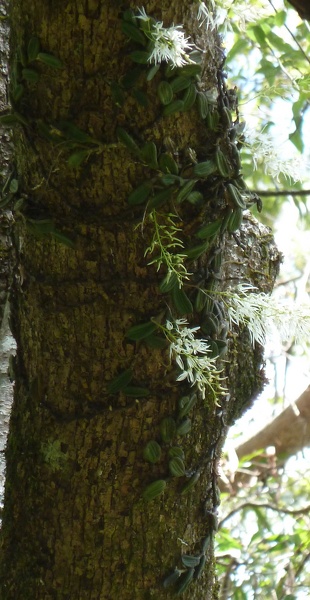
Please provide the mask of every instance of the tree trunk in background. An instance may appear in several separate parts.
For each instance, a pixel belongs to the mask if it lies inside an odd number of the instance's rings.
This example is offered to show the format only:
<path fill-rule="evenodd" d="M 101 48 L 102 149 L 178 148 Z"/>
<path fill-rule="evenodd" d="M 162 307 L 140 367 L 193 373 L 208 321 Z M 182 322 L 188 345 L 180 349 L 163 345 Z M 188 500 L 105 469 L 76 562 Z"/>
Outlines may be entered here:
<path fill-rule="evenodd" d="M 274 474 L 277 468 L 282 467 L 291 457 L 310 445 L 310 386 L 299 396 L 295 403 L 289 406 L 272 421 L 252 437 L 236 448 L 236 453 L 239 460 L 246 457 L 252 457 L 245 469 L 241 469 L 236 471 L 231 478 L 220 482 L 220 489 L 237 495 L 239 489 L 245 485 L 251 485 L 251 482 L 260 479 L 265 480 L 269 474 Z M 265 451 L 271 446 L 272 450 L 267 452 Z"/>
<path fill-rule="evenodd" d="M 136 227 L 144 218 L 140 207 L 128 207 L 128 194 L 154 172 L 141 165 L 117 139 L 115 125 L 121 126 L 140 141 L 155 141 L 161 152 L 170 137 L 185 161 L 185 149 L 214 145 L 215 134 L 202 127 L 196 109 L 161 119 L 156 78 L 142 87 L 151 99 L 147 109 L 130 96 L 120 108 L 115 98 L 120 80 L 134 65 L 128 58 L 130 46 L 120 27 L 122 11 L 130 4 L 110 0 L 15 0 L 11 4 L 12 66 L 34 35 L 40 39 L 42 51 L 59 57 L 65 68 L 57 70 L 37 61 L 34 68 L 41 75 L 37 82 L 25 79 L 25 93 L 17 110 L 28 123 L 14 132 L 16 163 L 22 207 L 17 203 L 13 242 L 17 259 L 11 298 L 11 327 L 17 343 L 14 398 L 7 452 L 7 478 L 1 542 L 0 596 L 2 600 L 134 600 L 172 597 L 173 592 L 162 587 L 162 579 L 177 566 L 182 569 L 181 554 L 201 555 L 215 528 L 214 517 L 218 503 L 216 466 L 228 426 L 243 412 L 263 386 L 262 349 L 252 348 L 246 331 L 230 333 L 227 369 L 228 393 L 217 407 L 210 397 L 191 411 L 192 432 L 174 442 L 185 450 L 188 473 L 201 473 L 195 488 L 185 496 L 180 494 L 185 478 L 170 479 L 165 494 L 147 504 L 141 497 L 146 486 L 155 480 L 168 478 L 167 460 L 151 465 L 142 458 L 146 443 L 159 437 L 159 425 L 163 418 L 175 415 L 178 399 L 189 391 L 185 382 L 176 384 L 167 349 L 150 349 L 125 337 L 129 328 L 164 313 L 167 303 L 158 286 L 163 274 L 149 268 L 144 253 L 150 242 L 149 228 Z M 222 265 L 218 286 L 227 287 L 226 279 L 249 280 L 267 292 L 272 286 L 279 259 L 269 233 L 248 216 L 234 238 L 226 233 L 221 241 Z M 204 90 L 218 89 L 217 71 L 223 59 L 216 33 L 205 35 L 195 20 L 196 6 L 186 0 L 143 3 L 146 11 L 167 25 L 182 23 L 199 48 L 205 48 Z M 104 144 L 77 169 L 68 167 L 68 151 L 59 132 L 61 120 L 69 121 Z M 206 552 L 206 564 L 201 577 L 191 584 L 183 597 L 197 599 L 218 597 L 211 543 Z M 149 388 L 147 399 L 108 393 L 108 384 L 121 372 L 132 368 L 134 385 Z M 44 221 L 53 221 L 58 231 L 73 241 L 74 248 L 58 243 L 52 235 L 34 237 Z M 198 244 L 190 236 L 199 215 L 188 203 L 179 209 L 190 245 Z M 217 216 L 218 205 L 212 200 L 207 211 L 211 221 Z M 57 141 L 54 145 L 42 135 L 44 126 Z"/>

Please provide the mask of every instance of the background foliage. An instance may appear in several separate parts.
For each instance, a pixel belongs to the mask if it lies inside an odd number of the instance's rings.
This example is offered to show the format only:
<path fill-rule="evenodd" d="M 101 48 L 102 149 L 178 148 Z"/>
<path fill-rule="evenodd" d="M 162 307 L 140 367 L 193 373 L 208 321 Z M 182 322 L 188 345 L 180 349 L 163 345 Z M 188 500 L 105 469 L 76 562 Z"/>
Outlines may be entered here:
<path fill-rule="evenodd" d="M 287 241 L 287 250 L 294 248 L 295 252 L 286 257 L 275 293 L 293 298 L 301 294 L 308 302 L 308 233 L 310 184 L 306 174 L 309 163 L 309 145 L 306 133 L 309 126 L 310 68 L 310 27 L 308 22 L 300 19 L 296 11 L 288 3 L 264 1 L 217 3 L 222 19 L 221 29 L 227 50 L 226 70 L 229 78 L 238 88 L 240 120 L 247 123 L 245 134 L 254 129 L 273 143 L 274 151 L 258 159 L 256 170 L 253 164 L 253 146 L 247 144 L 247 135 L 242 149 L 243 171 L 248 187 L 258 192 L 263 200 L 263 212 L 255 215 L 281 234 Z M 297 456 L 284 467 L 274 469 L 274 473 L 264 481 L 253 478 L 238 490 L 238 495 L 222 494 L 222 520 L 217 539 L 218 568 L 222 583 L 221 600 L 229 598 L 239 599 L 270 598 L 277 600 L 293 600 L 306 597 L 310 585 L 309 564 L 309 510 L 308 501 L 310 490 L 307 461 L 301 456 Z M 296 358 L 303 366 L 308 358 L 308 348 L 299 348 L 292 342 L 280 349 L 269 344 L 267 357 L 272 357 L 275 378 L 273 392 L 270 386 L 265 404 L 267 418 L 271 419 L 282 411 L 287 402 L 285 395 L 285 381 L 288 365 L 293 363 L 293 376 L 296 380 Z M 248 414 L 231 433 L 236 446 L 236 438 L 252 415 Z M 295 177 L 281 172 L 282 160 L 287 164 L 293 163 L 296 168 Z M 285 363 L 280 387 L 276 382 L 279 378 L 279 363 L 275 358 L 277 354 Z M 246 469 L 250 462 L 251 457 L 234 468 L 238 470 Z M 230 477 L 227 456 L 223 463 L 224 472 Z M 273 162 L 271 170 L 268 161 L 271 157 Z"/>

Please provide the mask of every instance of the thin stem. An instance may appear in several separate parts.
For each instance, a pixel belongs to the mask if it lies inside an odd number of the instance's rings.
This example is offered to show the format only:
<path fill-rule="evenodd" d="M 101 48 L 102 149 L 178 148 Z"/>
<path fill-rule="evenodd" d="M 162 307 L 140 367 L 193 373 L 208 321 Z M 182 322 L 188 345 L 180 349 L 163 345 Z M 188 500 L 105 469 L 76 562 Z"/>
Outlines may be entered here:
<path fill-rule="evenodd" d="M 256 194 L 259 196 L 265 197 L 282 196 L 287 196 L 289 195 L 294 197 L 299 196 L 310 196 L 310 190 L 273 190 L 275 191 L 269 190 L 251 190 L 251 193 Z"/>

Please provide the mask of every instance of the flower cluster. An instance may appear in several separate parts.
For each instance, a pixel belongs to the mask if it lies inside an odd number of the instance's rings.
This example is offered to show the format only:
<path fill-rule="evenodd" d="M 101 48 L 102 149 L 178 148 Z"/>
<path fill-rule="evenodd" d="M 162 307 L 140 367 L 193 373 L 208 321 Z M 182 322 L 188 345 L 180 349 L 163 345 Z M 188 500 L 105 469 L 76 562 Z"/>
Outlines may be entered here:
<path fill-rule="evenodd" d="M 281 299 L 262 293 L 252 293 L 258 290 L 249 284 L 240 284 L 234 292 L 228 292 L 224 301 L 226 305 L 230 322 L 239 326 L 243 324 L 247 326 L 253 343 L 256 341 L 264 346 L 267 337 L 278 336 L 283 343 L 292 340 L 302 343 L 309 341 L 310 331 L 310 304 L 302 303 L 295 303 L 288 299 Z"/>
<path fill-rule="evenodd" d="M 244 135 L 246 139 L 245 145 L 250 148 L 254 167 L 255 170 L 261 165 L 263 165 L 265 173 L 278 180 L 280 173 L 294 182 L 303 180 L 304 176 L 305 166 L 302 156 L 296 155 L 285 159 L 280 148 L 275 148 L 274 141 L 270 135 L 263 130 L 260 132 L 246 127 L 244 131 Z"/>
<path fill-rule="evenodd" d="M 148 262 L 149 265 L 156 264 L 158 271 L 162 265 L 165 265 L 167 272 L 165 280 L 167 284 L 173 275 L 174 275 L 178 282 L 179 287 L 181 288 L 185 279 L 189 279 L 191 273 L 188 272 L 184 263 L 186 255 L 181 252 L 184 247 L 182 240 L 178 236 L 180 230 L 176 223 L 176 215 L 170 213 L 161 215 L 154 210 L 149 214 L 149 219 L 152 223 L 154 227 L 154 234 L 150 245 L 146 250 L 144 255 L 156 253 L 156 256 Z"/>
<path fill-rule="evenodd" d="M 197 339 L 194 334 L 201 328 L 197 326 L 192 328 L 187 327 L 188 323 L 185 319 L 178 319 L 173 322 L 167 320 L 166 325 L 166 336 L 170 342 L 170 358 L 174 359 L 180 370 L 180 374 L 177 377 L 177 381 L 187 380 L 192 386 L 196 385 L 203 399 L 205 396 L 207 387 L 211 391 L 215 399 L 220 393 L 225 391 L 221 384 L 220 372 L 217 368 L 216 363 L 216 358 L 210 357 L 210 348 L 206 339 Z"/>
<path fill-rule="evenodd" d="M 231 0 L 220 0 L 216 4 L 214 0 L 209 0 L 208 7 L 203 0 L 197 0 L 198 8 L 197 17 L 201 24 L 205 24 L 207 28 L 213 30 L 223 25 L 227 26 L 227 20 L 231 18 L 241 31 L 245 30 L 246 23 L 252 23 L 267 15 L 270 9 L 267 2 L 261 0 L 254 5 L 250 0 L 236 0 L 232 3 Z"/>
<path fill-rule="evenodd" d="M 141 19 L 144 23 L 143 29 L 146 36 L 150 39 L 152 47 L 148 60 L 156 65 L 165 62 L 171 63 L 173 67 L 181 67 L 187 63 L 191 62 L 188 53 L 193 47 L 185 36 L 182 26 L 172 26 L 166 29 L 163 25 L 163 22 L 156 22 L 147 15 L 143 6 L 139 11 L 137 18 Z"/>

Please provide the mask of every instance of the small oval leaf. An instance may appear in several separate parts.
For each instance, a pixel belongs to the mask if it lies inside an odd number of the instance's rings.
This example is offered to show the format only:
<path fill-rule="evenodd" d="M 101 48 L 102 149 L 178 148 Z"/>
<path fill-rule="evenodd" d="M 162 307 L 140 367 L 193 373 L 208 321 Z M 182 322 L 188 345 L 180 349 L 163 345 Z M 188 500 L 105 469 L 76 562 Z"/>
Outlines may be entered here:
<path fill-rule="evenodd" d="M 188 434 L 191 428 L 191 420 L 188 418 L 186 418 L 178 425 L 177 430 L 177 435 L 178 435 L 182 436 Z"/>
<path fill-rule="evenodd" d="M 184 452 L 182 448 L 178 446 L 171 446 L 173 447 L 169 448 L 168 454 L 170 458 L 179 458 L 183 460 L 185 455 L 184 456 Z"/>
<path fill-rule="evenodd" d="M 157 93 L 158 91 L 158 95 L 161 102 L 164 106 L 168 105 L 172 102 L 173 96 L 173 91 L 171 86 L 168 82 L 164 80 L 159 83 Z"/>
<path fill-rule="evenodd" d="M 143 497 L 146 501 L 150 501 L 154 499 L 160 495 L 165 491 L 167 481 L 160 479 L 162 480 L 157 480 L 147 486 L 142 495 Z"/>
<path fill-rule="evenodd" d="M 203 178 L 207 178 L 215 172 L 217 171 L 217 167 L 216 163 L 212 160 L 208 160 L 203 162 L 195 164 L 194 169 L 194 174 L 198 177 Z"/>
<path fill-rule="evenodd" d="M 107 388 L 109 393 L 112 394 L 116 393 L 126 386 L 131 380 L 133 375 L 133 374 L 131 369 L 128 369 L 124 371 L 109 383 L 108 388 Z"/>
<path fill-rule="evenodd" d="M 166 443 L 170 442 L 172 440 L 176 433 L 176 429 L 177 429 L 175 420 L 171 417 L 166 417 L 161 421 L 160 426 L 160 433 L 163 441 Z"/>
<path fill-rule="evenodd" d="M 177 112 L 181 112 L 183 110 L 184 106 L 184 104 L 182 100 L 176 100 L 165 106 L 165 108 L 163 110 L 163 114 L 164 116 L 168 116 Z"/>
<path fill-rule="evenodd" d="M 185 475 L 185 466 L 183 460 L 179 457 L 173 457 L 169 462 L 169 470 L 172 476 L 177 477 L 181 477 Z"/>
<path fill-rule="evenodd" d="M 32 36 L 29 41 L 28 45 L 27 50 L 28 61 L 30 62 L 34 61 L 37 57 L 39 52 L 40 52 L 40 43 L 39 39 L 35 36 Z"/>
<path fill-rule="evenodd" d="M 154 440 L 150 440 L 144 449 L 143 454 L 144 459 L 151 463 L 155 463 L 159 461 L 161 457 L 161 448 L 159 444 Z"/>
<path fill-rule="evenodd" d="M 47 53 L 39 52 L 36 58 L 48 66 L 49 66 L 53 68 L 61 69 L 63 66 L 62 62 L 58 58 L 53 55 Z"/>
<path fill-rule="evenodd" d="M 200 556 L 187 555 L 183 554 L 181 558 L 183 565 L 190 568 L 199 566 L 200 561 Z"/>

